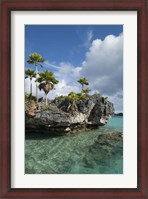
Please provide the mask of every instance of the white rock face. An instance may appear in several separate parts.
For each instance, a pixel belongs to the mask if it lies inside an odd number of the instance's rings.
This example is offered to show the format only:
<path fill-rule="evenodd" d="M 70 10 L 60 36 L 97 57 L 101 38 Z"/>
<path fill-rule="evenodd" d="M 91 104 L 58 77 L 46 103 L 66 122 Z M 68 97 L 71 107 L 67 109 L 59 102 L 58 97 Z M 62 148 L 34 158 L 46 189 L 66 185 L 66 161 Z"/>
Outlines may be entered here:
<path fill-rule="evenodd" d="M 108 119 L 111 117 L 106 116 L 108 117 L 104 116 L 102 118 L 101 116 L 100 123 L 101 125 L 105 125 L 108 121 Z"/>
<path fill-rule="evenodd" d="M 87 122 L 87 115 L 82 113 L 78 113 L 77 115 L 70 118 L 70 122 L 73 123 L 80 123 Z"/>
<path fill-rule="evenodd" d="M 63 131 L 68 132 L 72 130 L 68 127 Z"/>

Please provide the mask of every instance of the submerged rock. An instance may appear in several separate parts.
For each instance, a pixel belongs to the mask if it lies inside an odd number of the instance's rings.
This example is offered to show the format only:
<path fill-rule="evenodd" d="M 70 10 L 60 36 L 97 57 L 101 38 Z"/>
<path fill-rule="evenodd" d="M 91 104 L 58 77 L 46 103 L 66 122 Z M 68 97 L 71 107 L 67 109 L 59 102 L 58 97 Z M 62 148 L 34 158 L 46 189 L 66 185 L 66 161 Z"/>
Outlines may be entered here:
<path fill-rule="evenodd" d="M 121 132 L 107 132 L 109 133 L 100 134 L 97 139 L 98 140 L 95 140 L 93 145 L 89 147 L 87 154 L 84 158 L 84 161 L 86 165 L 87 166 L 91 165 L 93 161 L 93 165 L 96 165 L 96 169 L 101 173 L 101 169 L 103 173 L 112 173 L 109 169 L 112 164 L 112 167 L 117 168 L 119 168 L 114 171 L 114 173 L 122 173 L 123 171 L 123 135 Z M 120 165 L 118 165 L 120 161 L 122 164 Z"/>
<path fill-rule="evenodd" d="M 70 101 L 70 100 L 66 98 L 52 100 L 47 106 L 44 102 L 40 102 L 37 104 L 34 102 L 29 102 L 25 104 L 25 128 L 26 132 L 41 132 L 57 134 L 66 134 L 73 133 L 86 130 L 98 128 L 98 126 L 105 125 L 114 113 L 114 108 L 112 103 L 108 101 L 102 102 L 102 97 L 98 96 L 87 96 L 86 98 L 82 100 L 78 100 L 78 101 L 74 103 Z"/>
<path fill-rule="evenodd" d="M 97 148 L 98 150 L 98 147 L 101 151 L 106 153 L 106 155 L 110 155 L 120 151 L 120 149 L 122 153 L 123 145 L 123 134 L 120 132 L 112 131 L 114 132 L 109 132 L 104 134 L 100 134 L 92 147 L 91 151 L 92 150 L 95 150 Z"/>

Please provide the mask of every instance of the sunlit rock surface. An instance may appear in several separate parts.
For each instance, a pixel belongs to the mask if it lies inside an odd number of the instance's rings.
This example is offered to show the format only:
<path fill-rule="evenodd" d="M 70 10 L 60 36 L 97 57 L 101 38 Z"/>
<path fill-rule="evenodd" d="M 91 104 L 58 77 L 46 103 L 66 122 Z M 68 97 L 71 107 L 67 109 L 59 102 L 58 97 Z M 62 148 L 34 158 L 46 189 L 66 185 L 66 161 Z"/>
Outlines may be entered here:
<path fill-rule="evenodd" d="M 71 101 L 65 98 L 60 99 L 56 99 L 52 101 L 48 101 L 48 106 L 47 104 L 46 106 L 44 102 L 39 102 L 38 104 L 32 101 L 25 104 L 25 128 L 26 132 L 41 132 L 55 134 L 66 134 L 73 133 L 81 131 L 86 131 L 91 129 L 95 129 L 99 126 L 105 125 L 114 113 L 114 108 L 112 103 L 108 101 L 104 101 L 104 98 L 99 96 L 87 96 L 85 99 L 77 101 L 76 103 L 71 102 Z"/>

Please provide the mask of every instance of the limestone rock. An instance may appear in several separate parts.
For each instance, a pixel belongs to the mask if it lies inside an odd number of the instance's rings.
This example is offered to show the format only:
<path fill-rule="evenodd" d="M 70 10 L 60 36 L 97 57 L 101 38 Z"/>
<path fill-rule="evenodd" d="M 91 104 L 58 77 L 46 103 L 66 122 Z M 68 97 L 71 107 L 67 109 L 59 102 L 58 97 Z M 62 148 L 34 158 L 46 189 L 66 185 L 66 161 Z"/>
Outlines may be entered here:
<path fill-rule="evenodd" d="M 108 101 L 104 103 L 100 97 L 87 96 L 84 100 L 80 100 L 75 103 L 76 104 L 71 104 L 70 102 L 67 98 L 57 99 L 50 101 L 50 104 L 48 100 L 48 106 L 47 104 L 46 106 L 44 102 L 40 102 L 36 105 L 35 102 L 26 103 L 25 106 L 25 125 L 26 131 L 33 132 L 44 132 L 58 134 L 65 134 L 71 132 L 75 132 L 98 128 L 98 126 L 105 125 L 110 118 L 114 113 L 114 109 L 113 104 Z"/>

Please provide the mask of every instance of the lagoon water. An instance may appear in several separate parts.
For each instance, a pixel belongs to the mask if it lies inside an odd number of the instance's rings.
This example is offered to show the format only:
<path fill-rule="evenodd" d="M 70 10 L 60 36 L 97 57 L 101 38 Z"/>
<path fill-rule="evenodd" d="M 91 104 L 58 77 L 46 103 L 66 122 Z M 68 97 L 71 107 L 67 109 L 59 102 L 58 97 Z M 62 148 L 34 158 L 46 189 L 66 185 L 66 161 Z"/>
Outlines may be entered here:
<path fill-rule="evenodd" d="M 117 116 L 113 116 L 110 120 L 107 125 L 103 126 L 96 130 L 86 132 L 82 132 L 74 135 L 53 137 L 43 133 L 43 132 L 39 134 L 35 133 L 26 134 L 25 139 L 25 173 L 28 174 L 123 174 L 123 157 L 122 153 L 117 153 L 109 157 L 100 154 L 99 148 L 95 154 L 90 150 L 98 136 L 100 134 L 112 131 L 118 131 L 123 132 L 123 117 Z M 99 161 L 96 158 L 96 156 L 102 157 Z"/>

